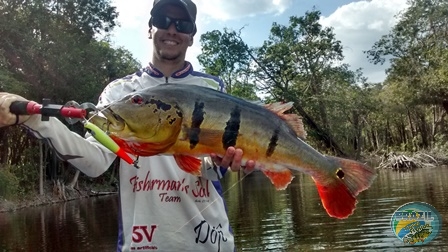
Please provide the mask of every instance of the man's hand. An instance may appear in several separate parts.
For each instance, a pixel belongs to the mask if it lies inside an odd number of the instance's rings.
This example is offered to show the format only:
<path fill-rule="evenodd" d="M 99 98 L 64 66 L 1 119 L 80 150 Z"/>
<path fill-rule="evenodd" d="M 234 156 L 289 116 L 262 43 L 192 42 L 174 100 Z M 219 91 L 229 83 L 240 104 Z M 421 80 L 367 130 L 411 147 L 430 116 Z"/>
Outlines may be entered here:
<path fill-rule="evenodd" d="M 211 154 L 212 161 L 217 165 L 223 167 L 230 167 L 232 171 L 238 171 L 244 168 L 244 172 L 249 173 L 253 171 L 255 166 L 255 161 L 251 160 L 249 160 L 245 163 L 245 167 L 242 167 L 243 150 L 239 149 L 235 149 L 234 147 L 229 147 L 226 151 L 225 155 L 221 158 L 222 157 L 219 157 L 214 153 Z"/>
<path fill-rule="evenodd" d="M 8 126 L 16 124 L 20 124 L 28 120 L 29 116 L 27 115 L 16 116 L 16 115 L 11 113 L 9 108 L 10 108 L 11 103 L 15 101 L 27 101 L 26 99 L 20 96 L 8 93 L 2 92 L 0 92 L 0 127 Z"/>

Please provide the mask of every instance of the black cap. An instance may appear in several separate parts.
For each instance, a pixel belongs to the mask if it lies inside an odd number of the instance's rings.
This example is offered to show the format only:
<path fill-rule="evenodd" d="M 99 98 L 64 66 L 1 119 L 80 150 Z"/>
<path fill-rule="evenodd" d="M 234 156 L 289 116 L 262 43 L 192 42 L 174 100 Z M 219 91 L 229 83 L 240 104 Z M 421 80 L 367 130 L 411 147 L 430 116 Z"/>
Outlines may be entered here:
<path fill-rule="evenodd" d="M 170 4 L 176 5 L 182 8 L 184 8 L 188 15 L 190 20 L 191 21 L 195 24 L 196 17 L 197 11 L 196 5 L 190 0 L 154 0 L 153 7 L 150 13 L 152 17 L 153 16 L 157 15 L 157 13 L 161 10 L 163 6 Z M 193 36 L 196 32 L 196 24 L 193 32 Z"/>

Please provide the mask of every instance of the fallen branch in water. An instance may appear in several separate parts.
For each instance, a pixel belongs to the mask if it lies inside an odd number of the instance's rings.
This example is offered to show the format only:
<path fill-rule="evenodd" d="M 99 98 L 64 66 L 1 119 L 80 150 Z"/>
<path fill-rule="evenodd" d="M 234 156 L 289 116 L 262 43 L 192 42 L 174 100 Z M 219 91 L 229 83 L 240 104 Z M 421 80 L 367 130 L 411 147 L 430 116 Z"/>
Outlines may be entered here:
<path fill-rule="evenodd" d="M 90 192 L 90 196 L 98 196 L 107 195 L 116 194 L 119 192 L 99 192 L 91 190 Z"/>
<path fill-rule="evenodd" d="M 392 152 L 384 155 L 381 160 L 380 164 L 378 168 L 381 169 L 391 169 L 397 171 L 404 172 L 411 171 L 417 168 L 430 167 L 435 167 L 440 165 L 436 158 L 428 154 L 419 152 L 411 155 L 413 156 L 408 156 L 404 154 L 397 154 Z"/>

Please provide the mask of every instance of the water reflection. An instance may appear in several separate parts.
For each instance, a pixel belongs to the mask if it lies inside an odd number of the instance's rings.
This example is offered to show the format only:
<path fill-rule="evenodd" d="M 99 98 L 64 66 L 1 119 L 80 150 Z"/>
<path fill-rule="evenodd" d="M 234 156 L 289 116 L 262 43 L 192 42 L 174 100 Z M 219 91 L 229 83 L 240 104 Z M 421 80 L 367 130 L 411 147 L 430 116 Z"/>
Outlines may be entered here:
<path fill-rule="evenodd" d="M 10 213 L 0 213 L 0 251 L 111 251 L 116 250 L 117 226 L 117 218 L 118 204 L 117 197 L 105 197 L 103 198 L 93 198 L 55 204 L 49 206 L 35 207 L 22 210 Z"/>
<path fill-rule="evenodd" d="M 418 169 L 411 173 L 399 173 L 388 171 L 382 171 L 370 189 L 360 194 L 356 212 L 346 220 L 339 220 L 329 217 L 321 205 L 314 183 L 308 176 L 297 174 L 291 185 L 285 191 L 276 191 L 267 178 L 262 173 L 254 173 L 244 178 L 241 182 L 238 174 L 232 173 L 223 181 L 224 187 L 229 189 L 225 194 L 230 220 L 235 233 L 236 243 L 239 251 L 267 251 L 352 250 L 409 251 L 448 251 L 447 232 L 448 222 L 448 167 Z M 114 251 L 116 247 L 118 200 L 116 196 L 87 199 L 42 207 L 31 208 L 11 213 L 0 213 L 0 251 Z M 390 227 L 391 215 L 398 207 L 411 201 L 421 201 L 431 203 L 442 215 L 443 227 L 438 237 L 426 246 L 416 247 L 406 246 L 395 237 Z"/>
<path fill-rule="evenodd" d="M 241 251 L 265 251 L 269 250 L 292 251 L 323 250 L 374 250 L 443 251 L 448 249 L 448 242 L 441 237 L 448 237 L 447 226 L 448 207 L 447 194 L 448 168 L 444 167 L 420 169 L 412 173 L 399 173 L 388 171 L 381 171 L 377 179 L 370 189 L 358 195 L 359 202 L 354 214 L 345 220 L 339 220 L 329 217 L 321 205 L 319 197 L 313 181 L 306 175 L 298 174 L 291 185 L 284 191 L 277 192 L 263 174 L 255 173 L 246 178 L 225 195 L 229 208 L 229 216 L 235 231 L 237 245 Z M 390 226 L 391 215 L 398 207 L 411 201 L 421 201 L 430 203 L 441 213 L 444 225 L 438 237 L 427 246 L 421 247 L 414 247 L 406 246 L 395 237 Z M 232 185 L 240 179 L 235 175 L 226 178 L 226 186 Z"/>

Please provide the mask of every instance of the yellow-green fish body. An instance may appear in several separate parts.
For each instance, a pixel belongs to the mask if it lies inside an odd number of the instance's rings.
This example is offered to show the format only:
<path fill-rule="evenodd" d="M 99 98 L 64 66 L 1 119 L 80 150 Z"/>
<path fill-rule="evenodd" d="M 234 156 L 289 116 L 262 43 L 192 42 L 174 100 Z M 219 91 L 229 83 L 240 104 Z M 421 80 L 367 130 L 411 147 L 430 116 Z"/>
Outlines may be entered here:
<path fill-rule="evenodd" d="M 107 127 L 111 138 L 129 153 L 140 156 L 167 154 L 174 156 L 181 169 L 199 176 L 200 162 L 196 157 L 216 153 L 223 156 L 228 147 L 232 146 L 243 149 L 245 160 L 255 160 L 257 168 L 263 171 L 278 189 L 285 189 L 293 178 L 291 170 L 304 172 L 312 176 L 316 184 L 324 206 L 331 217 L 344 218 L 353 213 L 356 203 L 355 195 L 369 187 L 376 175 L 373 169 L 355 161 L 322 155 L 302 140 L 306 136 L 299 116 L 283 113 L 292 107 L 292 103 L 278 103 L 261 106 L 212 89 L 193 85 L 177 84 L 165 84 L 154 87 L 145 89 L 129 94 L 121 100 L 113 103 L 103 112 L 109 122 L 99 117 L 92 118 L 92 122 L 103 128 Z"/>

